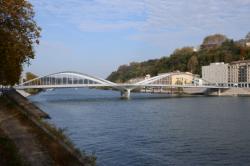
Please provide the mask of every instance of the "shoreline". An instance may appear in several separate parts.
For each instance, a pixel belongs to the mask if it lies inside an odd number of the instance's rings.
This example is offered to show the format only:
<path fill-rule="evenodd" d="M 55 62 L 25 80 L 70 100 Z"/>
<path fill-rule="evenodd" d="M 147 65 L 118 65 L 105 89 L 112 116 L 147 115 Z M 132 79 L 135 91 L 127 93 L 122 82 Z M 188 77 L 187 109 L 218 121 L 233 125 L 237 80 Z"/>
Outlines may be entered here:
<path fill-rule="evenodd" d="M 37 165 L 35 166 L 44 165 L 86 165 L 88 166 L 95 165 L 96 157 L 94 156 L 89 156 L 77 149 L 68 136 L 63 133 L 64 129 L 59 129 L 44 121 L 45 118 L 49 118 L 48 114 L 47 114 L 33 104 L 27 99 L 13 90 L 5 93 L 0 99 L 0 119 L 5 119 L 0 122 L 0 130 L 2 130 L 4 135 L 6 135 L 9 141 L 13 142 L 17 149 L 18 153 L 22 159 L 31 165 Z"/>

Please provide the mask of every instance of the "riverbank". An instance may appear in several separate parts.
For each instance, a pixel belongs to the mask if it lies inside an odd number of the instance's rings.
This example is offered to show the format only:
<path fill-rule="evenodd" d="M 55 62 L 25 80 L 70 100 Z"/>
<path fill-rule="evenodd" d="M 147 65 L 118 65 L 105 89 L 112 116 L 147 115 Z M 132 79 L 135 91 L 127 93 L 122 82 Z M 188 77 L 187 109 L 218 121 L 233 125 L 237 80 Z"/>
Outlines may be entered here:
<path fill-rule="evenodd" d="M 21 166 L 25 165 L 25 163 L 22 159 L 18 152 L 17 148 L 12 140 L 11 141 L 5 133 L 4 133 L 2 129 L 0 129 L 0 161 L 0 165 L 3 166 L 8 166 L 12 165 L 17 166 Z"/>
<path fill-rule="evenodd" d="M 250 89 L 248 88 L 220 88 L 222 89 L 214 88 L 216 89 L 200 88 L 196 87 L 194 88 L 175 88 L 171 89 L 171 88 L 167 90 L 163 90 L 158 88 L 149 90 L 142 90 L 137 92 L 141 93 L 145 93 L 160 94 L 168 94 L 180 96 L 187 96 L 185 95 L 192 96 L 201 96 L 199 95 L 208 96 L 250 96 Z"/>
<path fill-rule="evenodd" d="M 14 91 L 12 91 L 0 98 L 0 132 L 0 138 L 8 142 L 12 142 L 14 144 L 9 149 L 13 149 L 17 152 L 16 155 L 20 166 L 21 165 L 32 165 L 36 166 L 59 165 L 70 165 L 74 166 L 83 165 L 95 165 L 95 157 L 91 156 L 88 156 L 76 149 L 72 143 L 64 133 L 62 129 L 58 129 L 42 120 L 45 117 L 49 117 L 44 113 L 42 112 L 26 99 L 22 97 Z M 0 165 L 6 165 L 0 157 Z M 10 153 L 7 147 L 7 151 L 5 152 L 0 151 L 0 153 L 4 153 L 6 154 Z M 12 158 L 11 156 L 8 158 Z M 1 147 L 1 141 L 0 144 Z"/>

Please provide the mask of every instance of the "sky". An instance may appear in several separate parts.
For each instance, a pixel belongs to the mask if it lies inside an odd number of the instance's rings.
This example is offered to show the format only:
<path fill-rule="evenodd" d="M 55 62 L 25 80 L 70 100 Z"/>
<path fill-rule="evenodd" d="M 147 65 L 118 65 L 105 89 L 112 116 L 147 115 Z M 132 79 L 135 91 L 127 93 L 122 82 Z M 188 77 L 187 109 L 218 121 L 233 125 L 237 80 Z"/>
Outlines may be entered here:
<path fill-rule="evenodd" d="M 42 29 L 40 42 L 39 46 L 35 46 L 36 57 L 31 62 L 30 66 L 25 66 L 24 72 L 30 71 L 38 75 L 44 75 L 61 71 L 75 71 L 105 78 L 113 71 L 117 70 L 120 65 L 127 64 L 134 61 L 138 62 L 170 55 L 176 48 L 180 48 L 186 46 L 198 46 L 202 41 L 205 36 L 217 33 L 220 33 L 236 40 L 243 38 L 250 30 L 250 0 L 28 0 L 34 5 L 35 17 L 36 22 Z"/>

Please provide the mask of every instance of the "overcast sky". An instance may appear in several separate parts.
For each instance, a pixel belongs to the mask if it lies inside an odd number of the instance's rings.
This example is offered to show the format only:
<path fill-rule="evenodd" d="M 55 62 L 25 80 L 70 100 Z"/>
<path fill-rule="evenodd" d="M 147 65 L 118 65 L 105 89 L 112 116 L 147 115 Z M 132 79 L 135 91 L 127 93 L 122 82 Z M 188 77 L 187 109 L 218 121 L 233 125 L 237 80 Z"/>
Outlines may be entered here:
<path fill-rule="evenodd" d="M 39 75 L 68 70 L 81 72 L 105 78 L 121 64 L 127 64 L 132 61 L 142 61 L 169 55 L 174 49 L 186 46 L 198 46 L 202 41 L 204 37 L 210 34 L 221 33 L 235 39 L 244 38 L 246 34 L 250 31 L 250 0 L 29 0 L 34 6 L 37 22 L 42 29 L 42 36 L 40 45 L 36 47 L 36 59 L 31 62 L 31 66 L 25 68 L 25 71 L 30 71 Z"/>

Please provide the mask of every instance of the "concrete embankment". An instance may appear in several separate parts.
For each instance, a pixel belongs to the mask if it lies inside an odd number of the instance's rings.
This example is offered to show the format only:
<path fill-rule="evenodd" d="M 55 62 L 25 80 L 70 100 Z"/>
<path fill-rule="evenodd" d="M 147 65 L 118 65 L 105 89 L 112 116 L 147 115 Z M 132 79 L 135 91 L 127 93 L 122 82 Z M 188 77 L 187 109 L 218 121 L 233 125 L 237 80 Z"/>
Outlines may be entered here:
<path fill-rule="evenodd" d="M 21 90 L 16 90 L 18 93 L 25 97 L 27 97 L 31 95 L 32 94 L 25 92 L 27 91 Z"/>
<path fill-rule="evenodd" d="M 216 88 L 212 89 L 208 88 L 200 88 L 196 87 L 194 88 L 181 88 L 179 91 L 177 90 L 176 89 L 171 92 L 171 94 L 175 94 L 190 95 L 200 95 L 217 96 L 250 96 L 250 88 Z M 147 91 L 147 93 L 151 92 L 152 93 L 164 93 L 168 94 L 170 92 L 166 91 L 160 91 L 154 90 L 156 91 Z M 142 92 L 144 92 L 143 90 Z"/>
<path fill-rule="evenodd" d="M 0 128 L 7 136 L 10 140 L 14 142 L 22 159 L 30 165 L 38 166 L 61 165 L 68 165 L 72 166 L 85 165 L 95 165 L 95 157 L 85 155 L 75 148 L 69 139 L 63 134 L 63 130 L 59 130 L 47 123 L 42 120 L 44 118 L 48 118 L 48 115 L 28 101 L 27 99 L 23 97 L 15 91 L 8 91 L 5 96 L 0 98 Z"/>
<path fill-rule="evenodd" d="M 46 118 L 44 119 L 50 118 L 48 114 L 43 111 L 32 103 L 26 98 L 21 95 L 14 90 L 10 90 L 9 92 L 4 95 L 9 99 L 9 100 L 13 102 L 17 105 L 22 108 L 21 111 L 25 114 L 31 117 L 39 118 Z"/>
<path fill-rule="evenodd" d="M 221 95 L 224 96 L 250 96 L 250 89 L 248 88 L 230 88 L 228 89 L 222 90 Z"/>
<path fill-rule="evenodd" d="M 248 88 L 228 88 L 226 89 L 220 89 L 218 92 L 218 89 L 210 89 L 207 93 L 208 95 L 215 96 L 250 96 L 250 89 Z"/>

